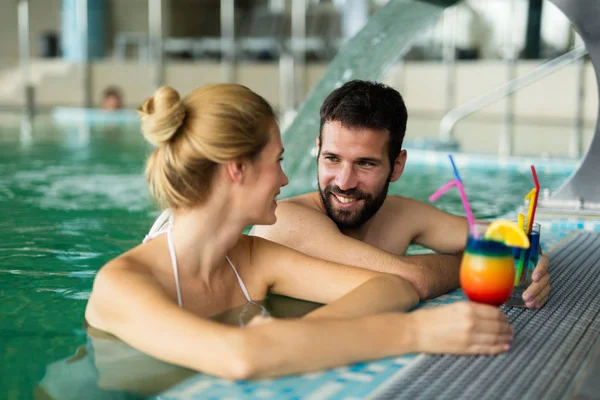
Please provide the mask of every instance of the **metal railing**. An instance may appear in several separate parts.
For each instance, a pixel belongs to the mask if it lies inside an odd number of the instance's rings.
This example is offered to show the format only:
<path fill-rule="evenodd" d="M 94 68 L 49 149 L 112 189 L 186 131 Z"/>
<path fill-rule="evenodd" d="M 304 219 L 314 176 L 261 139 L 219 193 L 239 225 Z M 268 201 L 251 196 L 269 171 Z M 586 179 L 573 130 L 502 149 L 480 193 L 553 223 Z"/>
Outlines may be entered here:
<path fill-rule="evenodd" d="M 440 140 L 444 142 L 450 142 L 453 138 L 454 127 L 462 119 L 519 90 L 560 69 L 569 64 L 582 58 L 588 54 L 588 51 L 582 46 L 568 52 L 537 67 L 529 72 L 507 82 L 455 108 L 446 114 L 442 119 L 440 125 Z M 511 146 L 506 144 L 506 141 L 512 140 L 512 137 L 506 137 L 506 133 L 502 141 L 505 141 L 505 146 L 500 146 L 506 153 L 500 155 L 511 155 Z M 578 115 L 582 113 L 582 102 L 578 102 Z M 580 94 L 584 88 L 579 86 L 578 90 Z M 577 130 L 575 134 L 582 135 L 581 130 Z M 581 138 L 579 138 L 577 143 L 581 143 Z M 584 82 L 580 79 L 580 86 Z M 584 73 L 583 69 L 580 74 Z"/>
<path fill-rule="evenodd" d="M 164 62 L 163 39 L 163 0 L 149 0 L 148 9 L 149 37 L 150 47 L 149 45 L 150 61 L 155 66 L 153 78 L 154 86 L 157 88 L 161 86 L 164 82 Z"/>

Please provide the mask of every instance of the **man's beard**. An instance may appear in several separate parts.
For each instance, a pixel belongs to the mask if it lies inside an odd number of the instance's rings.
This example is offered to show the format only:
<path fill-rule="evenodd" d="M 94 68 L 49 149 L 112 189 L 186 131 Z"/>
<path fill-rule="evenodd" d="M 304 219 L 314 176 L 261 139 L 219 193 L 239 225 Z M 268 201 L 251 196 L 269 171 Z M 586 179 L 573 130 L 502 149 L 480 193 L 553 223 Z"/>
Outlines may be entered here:
<path fill-rule="evenodd" d="M 319 193 L 326 212 L 328 216 L 337 226 L 341 230 L 358 228 L 364 224 L 375 215 L 385 201 L 390 182 L 390 176 L 388 177 L 385 184 L 376 196 L 363 192 L 357 189 L 353 189 L 345 191 L 336 186 L 327 185 L 323 190 L 318 182 Z M 353 210 L 348 210 L 338 209 L 334 206 L 331 197 L 335 194 L 353 198 L 355 201 L 364 200 L 362 208 Z"/>

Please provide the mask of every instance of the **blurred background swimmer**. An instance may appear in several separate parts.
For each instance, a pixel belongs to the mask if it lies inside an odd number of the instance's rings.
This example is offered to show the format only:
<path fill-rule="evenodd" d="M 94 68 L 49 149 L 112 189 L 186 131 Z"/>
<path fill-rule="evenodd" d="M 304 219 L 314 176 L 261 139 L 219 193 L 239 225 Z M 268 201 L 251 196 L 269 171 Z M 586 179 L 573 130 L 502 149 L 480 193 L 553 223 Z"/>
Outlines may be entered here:
<path fill-rule="evenodd" d="M 102 103 L 101 107 L 103 110 L 110 111 L 119 110 L 123 108 L 123 97 L 121 89 L 115 86 L 109 86 L 103 91 L 102 98 Z"/>

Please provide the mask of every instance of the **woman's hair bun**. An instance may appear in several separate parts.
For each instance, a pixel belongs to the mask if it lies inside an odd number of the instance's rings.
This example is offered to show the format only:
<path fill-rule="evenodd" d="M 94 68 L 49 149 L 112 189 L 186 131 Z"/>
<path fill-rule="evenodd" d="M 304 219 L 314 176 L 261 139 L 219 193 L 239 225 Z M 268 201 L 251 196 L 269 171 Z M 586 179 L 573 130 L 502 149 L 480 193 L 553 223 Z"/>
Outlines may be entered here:
<path fill-rule="evenodd" d="M 163 86 L 156 91 L 153 97 L 148 98 L 138 110 L 141 117 L 141 126 L 142 132 L 146 140 L 157 147 L 167 142 L 172 139 L 184 122 L 186 115 L 186 108 L 182 101 L 178 92 L 174 89 L 167 86 Z"/>

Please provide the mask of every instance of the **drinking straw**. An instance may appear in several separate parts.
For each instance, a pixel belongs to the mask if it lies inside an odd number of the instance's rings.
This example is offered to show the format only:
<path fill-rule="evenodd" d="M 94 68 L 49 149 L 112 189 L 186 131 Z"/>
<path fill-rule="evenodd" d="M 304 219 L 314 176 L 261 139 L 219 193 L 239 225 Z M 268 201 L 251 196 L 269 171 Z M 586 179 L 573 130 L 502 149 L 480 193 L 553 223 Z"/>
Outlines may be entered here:
<path fill-rule="evenodd" d="M 531 169 L 536 191 L 533 201 L 533 206 L 530 219 L 529 218 L 528 224 L 529 222 L 528 229 L 528 233 L 531 233 L 535 216 L 536 208 L 537 208 L 538 200 L 540 189 L 539 181 L 537 175 L 534 165 L 531 165 Z"/>
<path fill-rule="evenodd" d="M 518 215 L 518 223 L 520 228 L 524 230 L 525 234 L 530 234 L 528 226 L 533 214 L 533 200 L 535 196 L 536 189 L 534 188 L 525 196 L 525 200 L 528 201 L 528 211 L 527 224 L 523 223 L 524 215 L 520 213 Z M 515 278 L 515 285 L 519 284 L 524 266 L 526 252 L 529 251 L 525 249 L 521 249 L 521 251 L 517 267 Z"/>
<path fill-rule="evenodd" d="M 525 232 L 527 235 L 531 234 L 536 210 L 540 187 L 535 167 L 531 164 L 531 169 L 535 187 L 525 196 L 525 200 L 529 201 L 527 221 L 527 228 Z M 515 277 L 515 285 L 518 285 L 520 281 L 525 261 L 525 257 L 526 251 L 531 251 L 523 249 L 520 256 L 518 265 Z M 523 214 L 519 214 L 520 217 Z"/>
<path fill-rule="evenodd" d="M 531 222 L 533 214 L 534 203 L 534 199 L 536 196 L 536 192 L 537 192 L 536 188 L 534 188 L 525 196 L 524 200 L 528 202 L 528 208 L 526 224 L 523 228 L 526 234 L 529 234 L 531 229 Z"/>
<path fill-rule="evenodd" d="M 519 285 L 521 278 L 524 265 L 526 252 L 530 250 L 526 249 L 521 249 L 521 251 L 519 259 L 516 273 L 515 278 L 514 285 Z"/>
<path fill-rule="evenodd" d="M 525 225 L 524 218 L 524 214 L 520 213 L 518 213 L 517 223 L 520 229 L 522 229 L 525 233 Z"/>
<path fill-rule="evenodd" d="M 449 182 L 440 188 L 433 194 L 429 198 L 429 202 L 434 202 L 452 187 L 456 186 L 459 192 L 460 197 L 463 204 L 468 222 L 474 237 L 477 238 L 478 234 L 475 228 L 475 222 L 469 202 L 461 179 L 457 168 L 454 162 L 452 155 L 448 155 L 453 168 L 455 179 Z"/>

